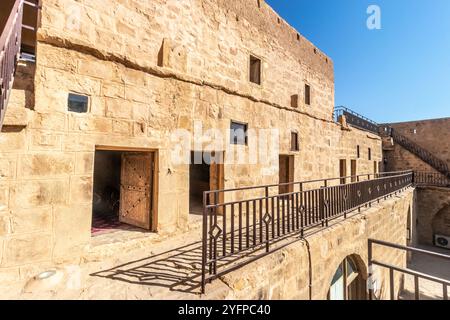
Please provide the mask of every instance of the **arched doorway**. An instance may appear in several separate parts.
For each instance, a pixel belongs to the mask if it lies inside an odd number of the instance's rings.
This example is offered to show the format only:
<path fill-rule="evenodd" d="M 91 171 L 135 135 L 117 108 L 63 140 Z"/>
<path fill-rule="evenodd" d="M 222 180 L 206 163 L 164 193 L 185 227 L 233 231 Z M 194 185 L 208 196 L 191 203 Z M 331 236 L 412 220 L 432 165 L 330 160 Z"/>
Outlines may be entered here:
<path fill-rule="evenodd" d="M 439 235 L 450 236 L 450 204 L 440 210 L 434 217 L 432 221 L 432 227 L 434 235 L 439 234 Z"/>
<path fill-rule="evenodd" d="M 349 256 L 343 260 L 338 267 L 333 277 L 328 294 L 328 300 L 364 300 L 367 298 L 366 293 L 366 283 L 361 272 L 358 267 L 355 257 Z"/>

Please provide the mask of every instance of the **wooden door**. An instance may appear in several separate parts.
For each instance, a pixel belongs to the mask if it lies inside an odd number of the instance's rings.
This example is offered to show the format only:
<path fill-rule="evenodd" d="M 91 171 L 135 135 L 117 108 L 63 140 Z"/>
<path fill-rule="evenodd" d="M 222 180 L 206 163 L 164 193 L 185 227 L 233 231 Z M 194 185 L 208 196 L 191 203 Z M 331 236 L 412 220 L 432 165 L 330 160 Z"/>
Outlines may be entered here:
<path fill-rule="evenodd" d="M 210 191 L 219 190 L 224 190 L 224 174 L 223 153 L 221 153 L 219 158 L 216 158 L 216 153 L 214 152 L 210 155 L 217 160 L 211 161 L 210 168 Z M 223 192 L 218 195 L 217 203 L 224 203 L 224 194 Z M 215 200 L 213 195 L 211 195 L 211 201 L 213 204 Z"/>
<path fill-rule="evenodd" d="M 283 155 L 279 155 L 279 184 L 294 182 L 294 156 Z M 279 187 L 279 193 L 282 194 L 293 192 L 293 185 L 285 185 Z"/>
<path fill-rule="evenodd" d="M 153 177 L 154 153 L 148 153 L 128 152 L 130 153 L 122 153 L 121 170 L 120 212 L 119 219 L 121 222 L 145 229 L 150 230 L 152 226 L 152 195 Z"/>
<path fill-rule="evenodd" d="M 346 184 L 346 178 L 345 178 L 347 175 L 347 168 L 346 161 L 347 160 L 343 159 L 341 160 L 340 161 L 340 170 L 341 184 Z"/>
<path fill-rule="evenodd" d="M 357 171 L 357 161 L 355 160 L 351 160 L 351 180 L 352 182 L 356 182 L 357 178 L 356 179 Z"/>

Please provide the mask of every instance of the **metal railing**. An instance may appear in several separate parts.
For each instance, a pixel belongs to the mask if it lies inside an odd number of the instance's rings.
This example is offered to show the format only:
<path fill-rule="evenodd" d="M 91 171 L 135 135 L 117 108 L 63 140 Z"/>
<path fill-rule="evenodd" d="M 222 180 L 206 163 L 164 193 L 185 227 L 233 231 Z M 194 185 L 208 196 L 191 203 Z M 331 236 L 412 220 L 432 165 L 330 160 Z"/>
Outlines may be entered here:
<path fill-rule="evenodd" d="M 315 228 L 327 228 L 331 221 L 340 217 L 347 218 L 348 214 L 363 207 L 369 207 L 373 202 L 380 201 L 399 192 L 412 185 L 414 176 L 412 170 L 387 173 L 362 175 L 358 176 L 279 184 L 205 192 L 203 200 L 202 271 L 202 291 L 204 292 L 206 283 L 225 273 L 235 270 L 272 252 L 280 249 L 304 236 L 305 231 Z M 347 184 L 340 184 L 348 181 L 353 181 Z"/>
<path fill-rule="evenodd" d="M 389 269 L 390 297 L 391 300 L 395 300 L 395 285 L 394 276 L 395 272 L 412 275 L 414 278 L 414 294 L 415 300 L 420 300 L 420 279 L 423 279 L 442 285 L 442 292 L 443 300 L 448 300 L 448 288 L 450 285 L 450 281 L 419 272 L 409 269 L 392 265 L 384 262 L 379 261 L 373 258 L 373 246 L 377 245 L 410 252 L 413 252 L 450 261 L 450 256 L 410 247 L 377 240 L 369 239 L 368 246 L 368 262 L 369 270 L 373 270 L 374 265 Z M 374 296 L 373 288 L 369 287 L 369 299 L 372 300 Z"/>
<path fill-rule="evenodd" d="M 0 36 L 0 129 L 1 129 L 6 111 L 6 109 L 11 91 L 17 64 L 20 57 L 21 37 L 22 28 L 23 8 L 24 0 L 16 0 L 16 1 L 11 11 L 10 15 Z"/>
<path fill-rule="evenodd" d="M 340 116 L 344 115 L 347 123 L 354 127 L 371 132 L 372 133 L 379 134 L 379 125 L 375 122 L 352 110 L 346 107 L 340 106 L 340 107 L 335 108 L 334 114 L 335 120 L 337 122 Z"/>
<path fill-rule="evenodd" d="M 415 185 L 422 186 L 431 186 L 446 187 L 450 187 L 450 178 L 447 177 L 442 174 L 434 172 L 425 172 L 417 171 L 415 172 L 414 173 L 414 181 Z"/>

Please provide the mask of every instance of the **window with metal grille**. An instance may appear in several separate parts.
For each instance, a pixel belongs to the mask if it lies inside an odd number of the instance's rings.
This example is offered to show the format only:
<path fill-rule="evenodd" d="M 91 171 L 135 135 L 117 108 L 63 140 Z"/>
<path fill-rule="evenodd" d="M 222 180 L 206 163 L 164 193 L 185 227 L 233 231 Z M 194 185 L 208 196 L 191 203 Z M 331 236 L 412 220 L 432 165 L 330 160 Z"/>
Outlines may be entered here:
<path fill-rule="evenodd" d="M 85 113 L 88 111 L 89 97 L 84 95 L 69 93 L 68 98 L 68 110 L 71 112 L 81 113 Z"/>
<path fill-rule="evenodd" d="M 231 144 L 240 145 L 247 145 L 248 143 L 248 138 L 247 134 L 248 126 L 247 124 L 234 121 L 231 121 L 230 132 L 230 142 Z"/>
<path fill-rule="evenodd" d="M 250 75 L 250 82 L 260 85 L 261 83 L 261 60 L 253 56 L 250 56 L 250 71 L 249 69 Z"/>

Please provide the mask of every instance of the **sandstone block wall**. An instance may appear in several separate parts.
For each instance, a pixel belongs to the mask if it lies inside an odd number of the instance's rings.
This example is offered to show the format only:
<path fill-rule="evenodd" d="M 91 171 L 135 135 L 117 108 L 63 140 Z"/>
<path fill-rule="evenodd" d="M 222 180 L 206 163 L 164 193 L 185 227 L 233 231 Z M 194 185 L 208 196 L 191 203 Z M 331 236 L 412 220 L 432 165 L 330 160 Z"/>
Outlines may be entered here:
<path fill-rule="evenodd" d="M 425 245 L 434 245 L 434 238 L 435 234 L 446 236 L 450 236 L 450 189 L 446 188 L 428 187 L 417 188 L 417 230 L 419 243 Z"/>
<path fill-rule="evenodd" d="M 172 163 L 171 154 L 176 144 L 170 137 L 174 129 L 185 129 L 192 133 L 195 119 L 203 123 L 203 129 L 219 128 L 226 140 L 226 153 L 241 153 L 246 159 L 255 147 L 255 139 L 249 139 L 249 146 L 229 146 L 228 131 L 231 120 L 246 122 L 251 129 L 280 128 L 280 153 L 295 155 L 295 181 L 339 176 L 339 159 L 346 159 L 350 174 L 350 159 L 356 159 L 356 146 L 360 145 L 363 152 L 358 162 L 358 173 L 373 173 L 373 163 L 381 160 L 381 140 L 377 136 L 358 130 L 345 131 L 331 119 L 334 101 L 333 63 L 273 12 L 263 1 L 259 8 L 256 1 L 169 0 L 112 2 L 105 6 L 103 1 L 47 0 L 42 5 L 42 26 L 38 32 L 37 57 L 36 65 L 32 67 L 33 81 L 23 89 L 17 86 L 12 98 L 17 107 L 8 110 L 7 117 L 13 118 L 20 108 L 26 109 L 26 116 L 19 121 L 12 120 L 0 136 L 0 247 L 3 251 L 0 260 L 0 268 L 23 274 L 32 266 L 76 259 L 89 247 L 91 237 L 93 166 L 96 147 L 135 148 L 157 151 L 158 160 L 158 234 L 167 234 L 186 229 L 189 224 L 189 165 Z M 278 183 L 278 171 L 268 173 L 267 164 L 225 164 L 225 188 Z M 89 96 L 89 111 L 82 114 L 67 112 L 67 99 L 69 91 Z M 263 60 L 263 78 L 261 87 L 248 82 L 248 60 L 251 53 Z M 312 87 L 312 104 L 291 107 L 291 96 L 295 94 L 302 96 L 305 82 Z M 300 151 L 290 152 L 290 133 L 293 129 L 299 133 Z M 369 162 L 365 150 L 372 148 L 372 158 Z M 19 76 L 17 81 L 29 78 Z"/>

